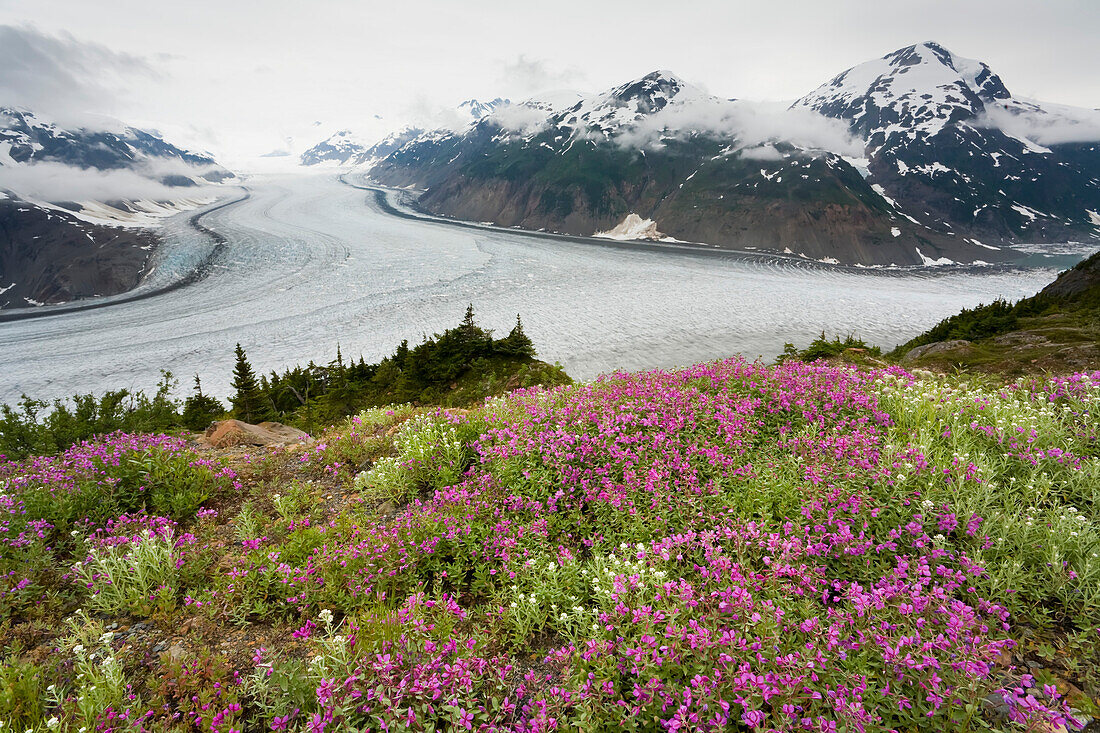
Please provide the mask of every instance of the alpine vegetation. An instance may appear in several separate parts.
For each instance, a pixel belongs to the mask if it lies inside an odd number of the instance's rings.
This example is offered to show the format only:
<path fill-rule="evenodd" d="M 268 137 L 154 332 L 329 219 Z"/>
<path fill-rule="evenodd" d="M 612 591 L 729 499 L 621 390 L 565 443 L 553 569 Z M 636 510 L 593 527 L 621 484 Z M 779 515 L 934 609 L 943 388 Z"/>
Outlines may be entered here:
<path fill-rule="evenodd" d="M 1057 378 L 918 377 L 897 367 L 875 369 L 788 360 L 774 367 L 732 359 L 671 371 L 619 373 L 585 384 L 520 390 L 467 409 L 396 406 L 367 409 L 301 446 L 202 453 L 178 439 L 115 435 L 57 456 L 2 465 L 0 714 L 15 730 L 402 731 L 1044 730 L 1075 729 L 1091 720 L 1100 681 L 1100 534 L 1097 514 L 1100 371 Z"/>

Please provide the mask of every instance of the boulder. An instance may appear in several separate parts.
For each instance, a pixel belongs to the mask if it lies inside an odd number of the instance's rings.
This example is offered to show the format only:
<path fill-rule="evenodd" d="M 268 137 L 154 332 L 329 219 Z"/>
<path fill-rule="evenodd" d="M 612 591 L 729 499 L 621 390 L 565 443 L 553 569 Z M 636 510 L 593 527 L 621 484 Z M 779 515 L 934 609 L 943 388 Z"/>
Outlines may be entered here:
<path fill-rule="evenodd" d="M 913 348 L 902 357 L 902 363 L 910 363 L 926 356 L 931 356 L 953 351 L 963 351 L 968 350 L 972 342 L 965 340 L 950 340 L 927 344 Z"/>
<path fill-rule="evenodd" d="M 275 422 L 265 422 L 255 425 L 238 420 L 232 419 L 212 423 L 201 440 L 215 448 L 226 448 L 241 445 L 266 446 L 281 446 L 299 444 L 312 440 L 306 432 Z"/>

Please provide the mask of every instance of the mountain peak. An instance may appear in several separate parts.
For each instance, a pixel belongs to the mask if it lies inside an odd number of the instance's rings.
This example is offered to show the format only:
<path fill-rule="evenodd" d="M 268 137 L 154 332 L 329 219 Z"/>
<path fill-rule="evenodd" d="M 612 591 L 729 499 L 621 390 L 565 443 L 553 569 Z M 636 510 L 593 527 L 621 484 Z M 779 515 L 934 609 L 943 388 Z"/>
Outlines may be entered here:
<path fill-rule="evenodd" d="M 469 115 L 472 122 L 476 122 L 486 115 L 491 113 L 500 107 L 510 104 L 510 100 L 504 98 L 498 97 L 491 100 L 483 102 L 477 99 L 469 99 L 462 102 L 456 108 L 461 112 Z"/>
<path fill-rule="evenodd" d="M 607 95 L 609 100 L 615 100 L 626 105 L 637 105 L 637 113 L 648 114 L 661 109 L 684 90 L 693 88 L 672 72 L 667 70 L 656 70 L 640 78 L 617 87 Z"/>
<path fill-rule="evenodd" d="M 936 41 L 927 41 L 896 50 L 880 58 L 862 63 L 843 72 L 805 97 L 797 101 L 794 106 L 809 107 L 827 116 L 848 120 L 854 132 L 868 139 L 902 129 L 933 135 L 948 124 L 977 117 L 985 111 L 985 103 L 1011 98 L 1000 78 L 985 63 L 955 55 Z"/>
<path fill-rule="evenodd" d="M 613 135 L 651 115 L 660 112 L 673 104 L 679 104 L 712 98 L 700 89 L 687 83 L 673 72 L 666 70 L 657 70 L 598 95 L 582 99 L 566 111 L 558 115 L 557 121 L 562 127 L 602 132 L 606 136 Z"/>

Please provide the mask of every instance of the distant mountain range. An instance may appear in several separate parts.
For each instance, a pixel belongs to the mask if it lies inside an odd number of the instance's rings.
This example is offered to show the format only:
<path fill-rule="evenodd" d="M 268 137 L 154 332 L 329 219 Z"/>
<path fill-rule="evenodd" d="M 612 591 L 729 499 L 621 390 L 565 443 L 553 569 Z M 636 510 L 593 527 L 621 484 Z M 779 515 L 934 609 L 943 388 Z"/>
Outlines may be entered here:
<path fill-rule="evenodd" d="M 391 149 L 397 140 L 402 144 L 432 133 L 421 127 L 407 126 L 388 136 L 382 141 L 374 144 L 356 132 L 346 129 L 338 131 L 305 151 L 299 157 L 300 163 L 307 166 L 322 165 L 361 165 L 369 162 L 376 156 Z M 449 131 L 466 129 L 498 109 L 511 104 L 509 99 L 498 98 L 485 102 L 474 99 L 465 100 L 455 108 L 455 118 L 451 127 L 445 128 Z"/>
<path fill-rule="evenodd" d="M 149 228 L 165 215 L 198 205 L 200 199 L 211 197 L 201 187 L 235 178 L 209 155 L 181 149 L 154 133 L 104 119 L 91 126 L 65 127 L 23 108 L 0 107 L 0 308 L 14 308 L 70 301 L 92 296 L 116 294 L 134 288 L 145 274 L 158 236 Z"/>
<path fill-rule="evenodd" d="M 403 130 L 372 146 L 341 147 L 340 163 L 364 166 L 380 184 L 423 189 L 418 205 L 432 214 L 572 234 L 676 239 L 799 256 L 815 260 L 871 266 L 997 262 L 1017 257 L 1011 244 L 1100 239 L 1100 112 L 1015 98 L 988 65 L 954 55 L 937 43 L 913 45 L 847 70 L 782 111 L 714 97 L 666 71 L 655 72 L 597 95 L 511 103 L 499 99 L 474 123 L 457 129 Z"/>

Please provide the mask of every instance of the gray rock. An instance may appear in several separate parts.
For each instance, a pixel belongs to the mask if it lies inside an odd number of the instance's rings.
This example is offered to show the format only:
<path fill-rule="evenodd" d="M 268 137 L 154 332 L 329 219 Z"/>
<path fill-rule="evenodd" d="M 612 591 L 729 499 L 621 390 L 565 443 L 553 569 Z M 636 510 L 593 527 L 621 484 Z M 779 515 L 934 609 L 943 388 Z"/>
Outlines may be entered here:
<path fill-rule="evenodd" d="M 902 363 L 909 363 L 917 360 L 923 357 L 936 355 L 954 351 L 967 351 L 971 345 L 971 342 L 964 340 L 950 340 L 927 344 L 913 348 L 902 357 Z"/>
<path fill-rule="evenodd" d="M 997 337 L 991 341 L 995 344 L 1005 346 L 1029 346 L 1049 343 L 1049 339 L 1041 334 L 1029 331 L 1019 331 L 1002 335 Z"/>
<path fill-rule="evenodd" d="M 1009 718 L 1011 710 L 1010 706 L 1004 701 L 1003 697 L 995 693 L 991 693 L 984 698 L 982 704 L 995 723 L 1001 723 L 1006 722 Z"/>

